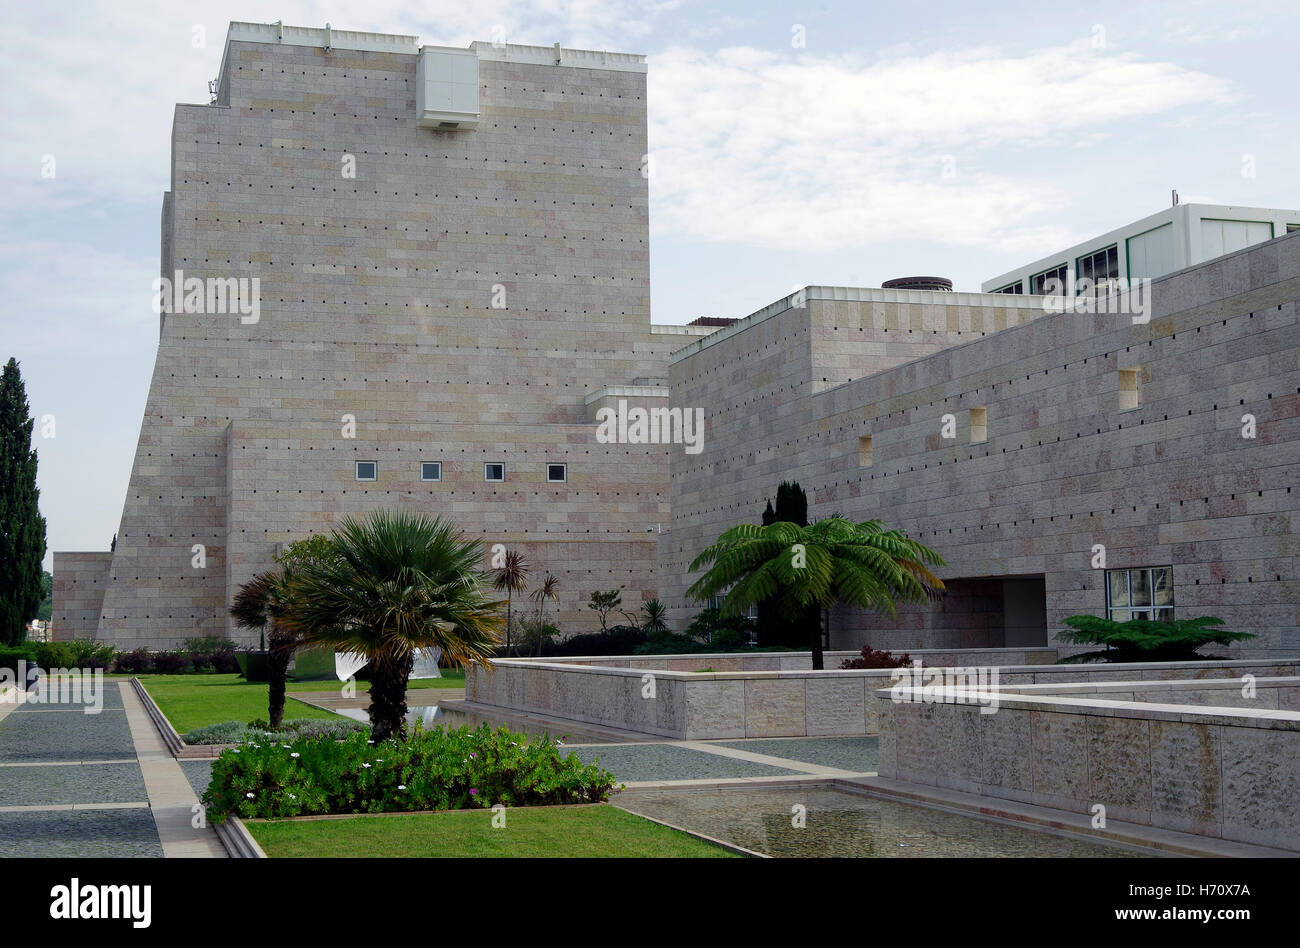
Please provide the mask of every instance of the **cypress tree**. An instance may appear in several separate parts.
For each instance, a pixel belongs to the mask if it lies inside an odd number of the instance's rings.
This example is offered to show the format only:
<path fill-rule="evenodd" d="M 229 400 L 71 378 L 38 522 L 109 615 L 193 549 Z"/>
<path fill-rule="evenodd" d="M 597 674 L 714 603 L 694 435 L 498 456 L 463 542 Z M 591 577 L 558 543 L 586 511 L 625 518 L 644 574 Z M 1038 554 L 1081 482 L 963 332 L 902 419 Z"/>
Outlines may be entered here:
<path fill-rule="evenodd" d="M 11 357 L 5 366 L 0 381 L 0 643 L 12 645 L 24 641 L 26 623 L 37 616 L 42 600 L 42 563 L 46 549 L 46 525 L 38 506 L 39 492 L 36 485 L 37 453 L 30 445 L 34 425 L 17 361 Z"/>
<path fill-rule="evenodd" d="M 759 646 L 772 646 L 777 645 L 813 648 L 818 644 L 821 631 L 820 610 L 813 606 L 797 621 L 793 623 L 779 616 L 774 604 L 766 601 L 758 603 L 756 624 Z M 778 487 L 775 505 L 769 500 L 762 519 L 763 525 L 779 522 L 788 522 L 808 527 L 807 515 L 808 503 L 806 494 L 797 482 L 783 481 Z"/>

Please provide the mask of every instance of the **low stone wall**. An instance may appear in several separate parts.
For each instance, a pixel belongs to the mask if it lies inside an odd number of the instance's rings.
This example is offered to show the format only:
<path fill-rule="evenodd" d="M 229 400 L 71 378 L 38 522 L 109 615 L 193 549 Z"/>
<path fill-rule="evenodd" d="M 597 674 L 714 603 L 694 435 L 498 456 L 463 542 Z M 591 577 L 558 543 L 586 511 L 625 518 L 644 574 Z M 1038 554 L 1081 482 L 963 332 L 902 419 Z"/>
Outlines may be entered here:
<path fill-rule="evenodd" d="M 1091 815 L 1100 803 L 1109 819 L 1278 848 L 1300 850 L 1300 711 L 1205 708 L 1058 695 L 1001 694 L 994 713 L 980 707 L 974 693 L 958 692 L 968 703 L 926 703 L 921 689 L 902 688 L 896 701 L 889 688 L 875 692 L 880 724 L 878 773 L 881 777 Z"/>
<path fill-rule="evenodd" d="M 635 656 L 553 660 L 499 659 L 492 669 L 467 669 L 465 701 L 473 704 L 676 739 L 853 735 L 878 734 L 879 705 L 872 693 L 895 680 L 892 669 L 814 671 L 780 668 L 780 661 L 807 657 L 799 653 L 753 653 L 744 655 Z M 1262 678 L 1294 675 L 1295 662 L 1240 661 L 1091 666 L 998 665 L 1001 683 L 1008 686 L 1109 680 L 1232 679 L 1248 673 Z M 979 666 L 980 660 L 1022 650 L 982 650 L 968 654 L 948 652 L 949 665 Z M 776 661 L 777 669 L 721 669 L 718 659 Z M 699 673 L 683 669 L 683 661 L 688 669 L 711 667 L 715 672 Z"/>
<path fill-rule="evenodd" d="M 709 667 L 718 672 L 753 671 L 812 670 L 811 652 L 695 653 L 676 655 L 581 656 L 541 659 L 558 664 L 614 668 L 654 669 L 693 672 L 702 667 Z M 1056 661 L 1059 652 L 1053 648 L 992 648 L 962 650 L 942 649 L 909 651 L 908 656 L 930 666 L 975 665 L 1047 665 Z M 859 651 L 828 651 L 823 653 L 823 663 L 826 670 L 839 670 L 843 661 L 860 658 Z"/>

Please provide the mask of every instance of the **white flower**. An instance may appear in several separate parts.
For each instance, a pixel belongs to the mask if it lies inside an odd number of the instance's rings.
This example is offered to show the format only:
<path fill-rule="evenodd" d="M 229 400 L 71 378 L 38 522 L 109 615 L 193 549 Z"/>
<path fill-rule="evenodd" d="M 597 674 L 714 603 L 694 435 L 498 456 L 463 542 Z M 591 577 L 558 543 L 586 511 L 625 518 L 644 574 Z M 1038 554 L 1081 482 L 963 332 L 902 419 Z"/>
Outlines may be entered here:
<path fill-rule="evenodd" d="M 292 794 L 288 795 L 291 800 L 296 800 L 296 795 Z"/>
<path fill-rule="evenodd" d="M 237 754 L 242 752 L 237 748 L 232 748 L 233 752 Z"/>
<path fill-rule="evenodd" d="M 401 784 L 397 786 L 399 790 L 406 790 L 407 788 L 405 784 Z"/>
<path fill-rule="evenodd" d="M 297 758 L 301 755 L 297 752 L 291 752 L 291 757 L 293 758 Z"/>
<path fill-rule="evenodd" d="M 371 768 L 371 764 L 369 763 L 363 763 L 363 768 Z"/>
<path fill-rule="evenodd" d="M 373 744 L 376 742 L 373 740 L 367 740 L 367 743 L 369 744 Z"/>
<path fill-rule="evenodd" d="M 250 799 L 254 798 L 254 793 L 250 792 L 248 792 L 247 794 L 246 792 L 246 797 Z"/>

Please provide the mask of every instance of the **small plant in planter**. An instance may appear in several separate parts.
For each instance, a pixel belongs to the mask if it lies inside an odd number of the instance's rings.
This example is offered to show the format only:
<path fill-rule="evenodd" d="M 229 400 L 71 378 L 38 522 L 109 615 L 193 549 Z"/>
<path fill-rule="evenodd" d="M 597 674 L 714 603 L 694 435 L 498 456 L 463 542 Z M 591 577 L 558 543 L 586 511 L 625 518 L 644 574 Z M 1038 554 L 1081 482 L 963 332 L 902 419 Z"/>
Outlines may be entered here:
<path fill-rule="evenodd" d="M 851 660 L 847 659 L 841 663 L 841 669 L 881 669 L 905 667 L 913 664 L 909 654 L 905 653 L 900 657 L 896 657 L 890 652 L 886 650 L 876 650 L 865 645 L 860 651 L 860 658 Z"/>

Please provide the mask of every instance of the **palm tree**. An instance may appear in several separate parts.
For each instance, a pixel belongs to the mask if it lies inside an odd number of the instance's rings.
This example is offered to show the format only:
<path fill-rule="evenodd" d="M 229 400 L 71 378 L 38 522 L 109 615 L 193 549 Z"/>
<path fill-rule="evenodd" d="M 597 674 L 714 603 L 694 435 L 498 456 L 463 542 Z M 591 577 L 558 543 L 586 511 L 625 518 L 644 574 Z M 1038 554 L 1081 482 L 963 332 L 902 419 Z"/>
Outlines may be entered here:
<path fill-rule="evenodd" d="M 559 581 L 554 575 L 548 572 L 539 587 L 529 594 L 529 598 L 536 604 L 539 619 L 545 622 L 545 604 L 547 600 L 558 602 Z M 543 640 L 538 635 L 534 643 L 534 655 L 538 654 Z"/>
<path fill-rule="evenodd" d="M 496 570 L 494 581 L 495 588 L 507 592 L 506 645 L 506 656 L 510 655 L 512 647 L 512 595 L 526 589 L 529 572 L 523 554 L 513 549 L 505 553 L 503 565 Z"/>
<path fill-rule="evenodd" d="M 467 538 L 449 522 L 415 513 L 379 511 L 364 519 L 345 517 L 330 538 L 337 555 L 304 563 L 293 574 L 291 595 L 281 622 L 302 636 L 302 645 L 328 647 L 366 657 L 371 667 L 369 718 L 375 742 L 405 733 L 406 691 L 416 649 L 436 647 L 452 662 L 487 666 L 500 640 L 499 602 L 488 598 L 489 573 L 482 568 L 483 551 L 479 541 Z"/>
<path fill-rule="evenodd" d="M 330 559 L 337 555 L 328 537 L 318 534 L 291 543 L 275 556 L 276 567 L 258 574 L 239 588 L 229 611 L 240 627 L 259 629 L 259 647 L 265 649 L 268 639 L 270 646 L 268 657 L 268 720 L 272 730 L 279 728 L 282 723 L 286 697 L 288 666 L 297 648 L 302 645 L 301 635 L 280 620 L 288 613 L 295 571 L 305 563 Z M 270 627 L 269 635 L 263 634 L 268 623 Z"/>
<path fill-rule="evenodd" d="M 264 634 L 265 627 L 270 624 L 269 640 L 271 647 L 268 657 L 268 719 L 271 731 L 281 727 L 286 699 L 287 670 L 299 637 L 279 621 L 285 610 L 289 594 L 289 571 L 282 567 L 257 574 L 240 588 L 233 600 L 230 613 L 240 627 L 259 630 L 259 644 L 264 647 L 267 638 Z"/>
<path fill-rule="evenodd" d="M 740 615 L 753 603 L 771 599 L 786 620 L 795 620 L 809 605 L 827 609 L 839 602 L 884 611 L 895 617 L 897 601 L 926 602 L 943 590 L 943 583 L 926 565 L 944 565 L 938 554 L 898 530 L 888 530 L 876 519 L 856 524 L 835 516 L 805 527 L 783 520 L 764 526 L 741 524 L 722 533 L 717 541 L 698 556 L 689 568 L 693 571 L 709 565 L 708 570 L 687 592 L 698 600 L 727 591 L 722 614 Z M 819 633 L 813 643 L 813 668 L 823 668 L 822 641 Z"/>
<path fill-rule="evenodd" d="M 658 598 L 647 601 L 642 608 L 643 620 L 641 624 L 642 631 L 651 637 L 665 633 L 669 631 L 666 619 L 667 612 L 666 608 Z"/>

